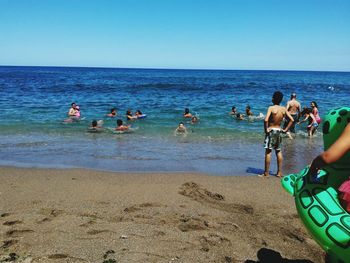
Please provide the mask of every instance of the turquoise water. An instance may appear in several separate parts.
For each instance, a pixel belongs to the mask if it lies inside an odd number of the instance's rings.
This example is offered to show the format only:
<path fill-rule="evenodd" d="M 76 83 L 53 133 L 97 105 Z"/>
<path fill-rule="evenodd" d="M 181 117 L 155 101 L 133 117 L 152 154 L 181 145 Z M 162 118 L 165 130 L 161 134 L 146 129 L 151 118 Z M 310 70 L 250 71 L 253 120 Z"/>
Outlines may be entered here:
<path fill-rule="evenodd" d="M 242 113 L 246 105 L 250 105 L 254 114 L 265 113 L 267 108 L 271 103 L 271 95 L 276 90 L 281 90 L 285 95 L 283 105 L 287 102 L 290 93 L 296 92 L 303 106 L 308 106 L 312 100 L 317 101 L 321 115 L 330 109 L 342 105 L 348 105 L 350 90 L 350 73 L 270 71 L 239 71 L 120 69 L 28 67 L 0 67 L 0 119 L 2 124 L 0 131 L 0 164 L 5 165 L 44 167 L 81 167 L 117 171 L 187 171 L 223 175 L 247 174 L 247 168 L 263 168 L 264 148 L 263 121 L 258 118 L 250 120 L 238 121 L 227 115 L 233 105 Z M 302 125 L 298 131 L 296 140 L 284 140 L 285 172 L 297 171 L 322 150 L 321 130 L 313 139 L 307 138 Z M 129 122 L 135 130 L 132 134 L 116 134 L 112 132 L 117 120 L 104 117 L 112 107 L 117 107 L 119 116 L 126 122 L 125 113 L 127 109 L 140 110 L 148 115 L 146 119 Z M 77 123 L 66 124 L 62 123 L 73 100 L 80 106 L 83 120 Z M 88 133 L 87 128 L 93 119 L 104 120 L 105 132 L 97 134 Z M 181 117 L 185 106 L 200 118 L 200 122 L 194 126 Z M 180 121 L 184 121 L 189 131 L 188 137 L 174 136 L 173 132 Z"/>

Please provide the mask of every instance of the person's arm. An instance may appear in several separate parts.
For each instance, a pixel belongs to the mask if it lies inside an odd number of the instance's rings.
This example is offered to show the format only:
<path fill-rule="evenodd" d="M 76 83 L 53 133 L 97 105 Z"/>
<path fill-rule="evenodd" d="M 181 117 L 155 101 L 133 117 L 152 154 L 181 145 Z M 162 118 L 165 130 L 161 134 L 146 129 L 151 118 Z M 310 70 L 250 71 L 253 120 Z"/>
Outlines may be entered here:
<path fill-rule="evenodd" d="M 68 114 L 68 116 L 75 116 L 75 110 L 72 108 L 70 108 Z"/>
<path fill-rule="evenodd" d="M 312 162 L 310 167 L 309 172 L 311 175 L 316 174 L 318 170 L 322 169 L 325 165 L 336 162 L 338 160 L 347 153 L 350 149 L 350 124 L 347 124 L 347 125 L 340 137 L 332 144 L 330 148 L 315 158 Z"/>
<path fill-rule="evenodd" d="M 292 125 L 294 121 L 293 116 L 292 118 L 291 114 L 287 111 L 285 112 L 290 121 L 289 122 L 286 128 L 282 130 L 284 131 L 282 132 L 287 132 Z"/>
<path fill-rule="evenodd" d="M 306 115 L 304 120 L 298 122 L 298 124 L 300 124 L 308 120 L 309 116 L 308 114 Z"/>
<path fill-rule="evenodd" d="M 288 101 L 286 107 L 285 107 L 288 112 L 290 105 L 290 101 Z"/>
<path fill-rule="evenodd" d="M 269 120 L 271 113 L 272 109 L 271 111 L 271 107 L 269 107 L 264 121 L 264 130 L 265 134 L 268 133 Z"/>

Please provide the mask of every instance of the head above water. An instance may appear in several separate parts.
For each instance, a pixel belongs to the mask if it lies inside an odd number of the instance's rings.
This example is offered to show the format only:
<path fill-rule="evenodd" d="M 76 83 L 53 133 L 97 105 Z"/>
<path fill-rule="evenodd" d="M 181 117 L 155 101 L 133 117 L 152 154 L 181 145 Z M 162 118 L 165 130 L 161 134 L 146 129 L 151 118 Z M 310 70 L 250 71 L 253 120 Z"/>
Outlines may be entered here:
<path fill-rule="evenodd" d="M 236 107 L 234 106 L 232 106 L 232 112 L 235 112 L 236 111 Z"/>
<path fill-rule="evenodd" d="M 92 123 L 92 127 L 97 127 L 97 123 L 98 125 L 97 120 L 93 120 Z"/>
<path fill-rule="evenodd" d="M 272 97 L 272 101 L 274 105 L 279 105 L 281 102 L 283 98 L 283 93 L 279 91 L 275 91 L 277 92 L 274 92 Z"/>
<path fill-rule="evenodd" d="M 294 91 L 291 95 L 290 99 L 293 100 L 291 99 L 296 99 L 296 93 Z"/>
<path fill-rule="evenodd" d="M 120 119 L 118 119 L 117 122 L 117 126 L 122 126 L 123 125 L 123 121 Z"/>
<path fill-rule="evenodd" d="M 115 113 L 116 115 L 116 108 L 112 108 L 110 111 L 110 113 L 114 115 Z"/>
<path fill-rule="evenodd" d="M 311 107 L 315 107 L 318 108 L 318 106 L 316 102 L 314 101 L 313 101 L 310 103 Z"/>
<path fill-rule="evenodd" d="M 189 109 L 190 108 L 185 108 L 184 114 L 188 114 L 190 112 Z"/>
<path fill-rule="evenodd" d="M 74 108 L 76 108 L 76 103 L 74 101 L 72 104 L 71 102 L 71 107 Z"/>

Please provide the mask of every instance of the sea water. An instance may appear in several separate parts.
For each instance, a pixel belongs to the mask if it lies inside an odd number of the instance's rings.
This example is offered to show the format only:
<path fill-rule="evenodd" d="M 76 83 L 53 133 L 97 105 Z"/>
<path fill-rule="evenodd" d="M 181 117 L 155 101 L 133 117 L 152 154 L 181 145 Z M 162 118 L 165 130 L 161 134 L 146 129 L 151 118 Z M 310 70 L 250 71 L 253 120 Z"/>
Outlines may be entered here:
<path fill-rule="evenodd" d="M 0 67 L 0 165 L 61 168 L 68 167 L 77 167 L 116 171 L 151 172 L 175 172 L 180 171 L 205 173 L 215 175 L 242 175 L 258 173 L 264 164 L 264 147 L 263 118 L 255 118 L 239 121 L 228 114 L 234 105 L 242 114 L 248 104 L 256 116 L 266 113 L 267 107 L 271 105 L 271 98 L 274 91 L 279 90 L 284 93 L 283 106 L 287 103 L 291 93 L 295 91 L 302 106 L 309 106 L 311 101 L 317 101 L 321 116 L 333 108 L 349 104 L 350 84 L 350 73 L 342 72 L 252 71 L 133 69 L 88 68 L 45 67 Z M 300 170 L 322 151 L 322 126 L 313 138 L 308 138 L 305 125 L 297 126 L 296 138 L 292 140 L 285 138 L 283 142 L 284 166 L 284 173 L 296 172 Z M 76 102 L 80 106 L 82 120 L 74 123 L 63 123 L 72 102 Z M 117 134 L 113 132 L 118 117 L 132 126 L 134 132 L 126 134 Z M 128 109 L 139 110 L 148 115 L 144 120 L 126 121 L 125 114 Z M 104 121 L 104 133 L 90 133 L 86 131 L 94 119 Z M 191 112 L 199 117 L 199 122 L 195 126 L 181 116 L 185 108 L 189 108 Z M 174 131 L 179 122 L 184 122 L 188 130 L 187 136 L 174 135 Z M 117 108 L 118 114 L 116 118 L 109 118 L 105 116 L 113 107 Z M 273 155 L 271 170 L 276 171 L 275 159 Z"/>

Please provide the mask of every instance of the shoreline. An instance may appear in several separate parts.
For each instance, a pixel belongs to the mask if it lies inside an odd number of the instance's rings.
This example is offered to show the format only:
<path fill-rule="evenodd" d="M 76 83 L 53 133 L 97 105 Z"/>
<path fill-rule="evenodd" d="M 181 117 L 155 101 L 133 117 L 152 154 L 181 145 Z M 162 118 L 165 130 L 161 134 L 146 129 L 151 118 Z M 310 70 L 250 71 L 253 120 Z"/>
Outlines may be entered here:
<path fill-rule="evenodd" d="M 11 253 L 16 253 L 20 260 L 27 262 L 102 262 L 109 259 L 114 259 L 118 262 L 257 262 L 258 255 L 264 254 L 267 259 L 280 254 L 281 258 L 293 260 L 299 259 L 305 262 L 323 262 L 323 251 L 311 238 L 297 216 L 293 198 L 283 191 L 279 179 L 272 177 L 268 179 L 249 176 L 213 176 L 195 173 L 162 173 L 158 172 L 142 173 L 124 173 L 106 172 L 83 169 L 46 169 L 6 167 L 0 166 L 0 173 L 0 230 L 0 259 L 6 258 Z"/>

